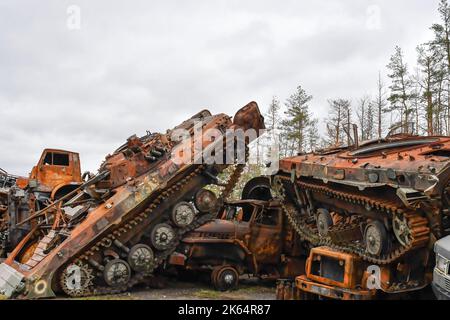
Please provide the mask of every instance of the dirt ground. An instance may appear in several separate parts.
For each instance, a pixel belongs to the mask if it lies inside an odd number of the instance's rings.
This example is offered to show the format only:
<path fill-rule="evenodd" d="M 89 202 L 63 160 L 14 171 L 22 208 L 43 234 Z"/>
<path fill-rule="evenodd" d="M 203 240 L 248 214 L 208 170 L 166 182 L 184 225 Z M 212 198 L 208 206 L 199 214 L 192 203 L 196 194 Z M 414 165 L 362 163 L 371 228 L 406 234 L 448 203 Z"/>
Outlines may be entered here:
<path fill-rule="evenodd" d="M 262 282 L 255 279 L 241 279 L 241 284 L 238 290 L 227 292 L 219 292 L 214 290 L 208 283 L 200 282 L 177 281 L 173 280 L 166 280 L 163 288 L 153 288 L 147 287 L 137 288 L 130 292 L 116 295 L 83 298 L 82 300 L 275 300 L 275 282 Z"/>

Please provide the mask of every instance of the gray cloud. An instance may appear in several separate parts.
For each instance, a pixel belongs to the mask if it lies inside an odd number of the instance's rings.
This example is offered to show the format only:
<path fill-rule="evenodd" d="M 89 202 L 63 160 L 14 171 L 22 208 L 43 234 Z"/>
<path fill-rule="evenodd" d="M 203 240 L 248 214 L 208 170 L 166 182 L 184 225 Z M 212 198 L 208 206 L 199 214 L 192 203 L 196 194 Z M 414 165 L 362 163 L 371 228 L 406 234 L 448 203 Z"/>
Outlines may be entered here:
<path fill-rule="evenodd" d="M 406 50 L 412 67 L 415 62 L 415 46 L 430 37 L 429 26 L 438 19 L 436 9 L 438 1 L 410 0 L 389 1 L 385 0 L 307 1 L 238 1 L 234 0 L 146 1 L 105 1 L 71 0 L 22 1 L 3 0 L 0 4 L 0 144 L 0 166 L 13 173 L 27 174 L 45 146 L 80 151 L 84 170 L 95 170 L 105 156 L 134 133 L 143 134 L 147 130 L 164 130 L 177 124 L 202 108 L 232 114 L 249 100 L 256 100 L 264 110 L 275 93 L 283 100 L 300 84 L 315 97 L 311 105 L 316 116 L 321 117 L 326 113 L 326 99 L 336 97 L 355 98 L 373 91 L 379 69 L 383 71 L 396 43 Z M 81 8 L 81 30 L 67 29 L 67 7 L 73 4 Z M 367 29 L 367 8 L 375 4 L 380 10 L 380 30 Z"/>

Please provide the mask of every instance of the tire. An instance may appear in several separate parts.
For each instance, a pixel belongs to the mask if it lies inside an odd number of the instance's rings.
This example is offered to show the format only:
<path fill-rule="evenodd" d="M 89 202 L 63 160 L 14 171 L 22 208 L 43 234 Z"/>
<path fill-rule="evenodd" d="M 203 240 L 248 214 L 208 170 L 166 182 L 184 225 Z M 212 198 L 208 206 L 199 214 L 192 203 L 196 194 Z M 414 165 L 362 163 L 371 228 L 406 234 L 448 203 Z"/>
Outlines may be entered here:
<path fill-rule="evenodd" d="M 151 243 L 156 250 L 162 251 L 170 249 L 176 238 L 176 234 L 174 229 L 168 224 L 162 223 L 154 226 L 151 232 L 150 237 Z"/>
<path fill-rule="evenodd" d="M 389 246 L 389 240 L 387 231 L 383 223 L 379 221 L 373 221 L 366 226 L 364 236 L 364 240 L 366 247 L 367 252 L 375 256 L 379 256 L 385 253 Z"/>
<path fill-rule="evenodd" d="M 237 288 L 239 283 L 239 274 L 237 270 L 233 267 L 229 266 L 225 266 L 217 270 L 217 273 L 214 274 L 214 270 L 212 276 L 213 284 L 216 290 L 223 292 L 233 290 Z"/>
<path fill-rule="evenodd" d="M 328 210 L 322 209 L 318 209 L 318 213 L 316 221 L 317 226 L 319 233 L 320 236 L 323 237 L 327 236 L 329 230 L 333 225 L 333 220 L 331 215 Z"/>
<path fill-rule="evenodd" d="M 217 196 L 212 192 L 212 191 L 204 189 L 200 189 L 196 194 L 194 198 L 194 202 L 195 206 L 200 213 L 204 214 L 214 212 L 212 211 L 217 210 L 218 202 Z"/>
<path fill-rule="evenodd" d="M 273 199 L 270 180 L 268 177 L 257 177 L 252 179 L 248 182 L 246 184 L 243 189 L 241 196 L 242 200 L 251 200 L 249 199 L 255 200 L 268 201 Z"/>

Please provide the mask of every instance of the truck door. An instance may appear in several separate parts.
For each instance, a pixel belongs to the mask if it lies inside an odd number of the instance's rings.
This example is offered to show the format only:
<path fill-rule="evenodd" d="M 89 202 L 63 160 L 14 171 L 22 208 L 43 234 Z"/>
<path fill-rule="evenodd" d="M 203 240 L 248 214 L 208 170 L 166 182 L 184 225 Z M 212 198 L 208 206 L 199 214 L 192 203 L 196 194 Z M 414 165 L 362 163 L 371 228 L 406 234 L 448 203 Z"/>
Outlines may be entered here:
<path fill-rule="evenodd" d="M 281 229 L 282 224 L 280 212 L 281 212 L 279 208 L 265 208 L 267 209 L 259 208 L 253 218 L 251 224 L 251 237 L 249 245 L 250 249 L 253 253 L 258 263 L 275 264 L 279 263 L 281 252 Z"/>

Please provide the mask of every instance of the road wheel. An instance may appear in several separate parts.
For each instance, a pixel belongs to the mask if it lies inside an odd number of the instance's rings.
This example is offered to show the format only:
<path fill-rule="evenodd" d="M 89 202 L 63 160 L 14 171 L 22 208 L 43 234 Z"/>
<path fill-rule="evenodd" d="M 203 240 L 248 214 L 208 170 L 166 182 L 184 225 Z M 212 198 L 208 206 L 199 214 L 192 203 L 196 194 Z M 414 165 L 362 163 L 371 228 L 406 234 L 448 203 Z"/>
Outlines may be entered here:
<path fill-rule="evenodd" d="M 128 257 L 128 262 L 130 266 L 134 271 L 147 273 L 152 271 L 154 266 L 154 254 L 152 249 L 148 246 L 144 244 L 137 244 L 131 248 Z"/>
<path fill-rule="evenodd" d="M 217 209 L 218 204 L 218 200 L 216 195 L 211 191 L 206 189 L 202 189 L 196 193 L 194 200 L 194 203 L 197 210 L 204 214 L 215 212 L 213 211 Z"/>
<path fill-rule="evenodd" d="M 193 205 L 187 202 L 181 202 L 174 206 L 172 210 L 171 215 L 171 219 L 172 221 L 177 227 L 184 228 L 190 225 L 194 221 L 196 213 Z"/>
<path fill-rule="evenodd" d="M 319 209 L 318 212 L 316 224 L 317 224 L 318 231 L 320 236 L 325 237 L 327 236 L 329 230 L 333 225 L 333 220 L 331 215 L 328 210 L 323 209 Z"/>
<path fill-rule="evenodd" d="M 388 250 L 389 242 L 387 232 L 385 226 L 379 221 L 373 221 L 366 226 L 365 233 L 365 243 L 367 252 L 375 256 L 379 256 L 386 252 L 387 248 Z"/>
<path fill-rule="evenodd" d="M 213 284 L 216 290 L 220 291 L 222 292 L 231 290 L 236 289 L 239 283 L 239 273 L 234 267 L 228 266 L 225 267 L 221 267 L 221 268 L 217 270 L 217 274 L 213 277 Z"/>
<path fill-rule="evenodd" d="M 129 265 L 126 261 L 120 259 L 116 259 L 107 263 L 103 271 L 104 279 L 107 284 L 112 287 L 117 287 L 127 285 L 131 278 L 131 269 Z"/>
<path fill-rule="evenodd" d="M 176 234 L 174 230 L 170 225 L 163 223 L 164 224 L 159 224 L 154 227 L 151 232 L 151 242 L 154 248 L 160 251 L 163 251 L 171 248 L 175 240 L 176 236 Z"/>

